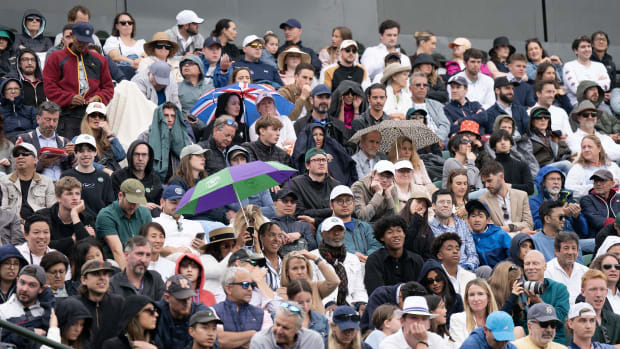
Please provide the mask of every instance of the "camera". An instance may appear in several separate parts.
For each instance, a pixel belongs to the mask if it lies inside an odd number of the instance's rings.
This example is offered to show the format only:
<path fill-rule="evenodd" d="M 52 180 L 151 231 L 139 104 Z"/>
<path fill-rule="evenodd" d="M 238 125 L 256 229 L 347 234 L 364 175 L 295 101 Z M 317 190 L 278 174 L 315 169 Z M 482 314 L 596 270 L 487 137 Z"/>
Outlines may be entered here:
<path fill-rule="evenodd" d="M 528 292 L 540 295 L 544 293 L 545 291 L 545 287 L 544 283 L 535 281 L 524 281 L 523 283 L 523 287 L 524 291 L 528 291 Z"/>

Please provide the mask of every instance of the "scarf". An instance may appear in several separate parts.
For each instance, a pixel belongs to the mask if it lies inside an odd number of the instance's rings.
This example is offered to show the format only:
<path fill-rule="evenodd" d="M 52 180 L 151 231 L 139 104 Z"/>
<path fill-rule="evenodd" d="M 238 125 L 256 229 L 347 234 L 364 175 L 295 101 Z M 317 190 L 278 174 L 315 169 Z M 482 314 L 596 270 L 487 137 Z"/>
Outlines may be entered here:
<path fill-rule="evenodd" d="M 150 129 L 150 133 L 148 141 L 149 145 L 153 148 L 153 169 L 159 176 L 162 182 L 164 181 L 167 173 L 170 160 L 170 153 L 174 154 L 178 159 L 182 150 L 185 146 L 190 144 L 187 132 L 182 120 L 182 113 L 176 108 L 176 113 L 175 122 L 172 129 L 169 131 L 163 112 L 162 106 L 159 106 L 154 112 L 153 120 Z"/>
<path fill-rule="evenodd" d="M 346 297 L 348 293 L 348 280 L 345 268 L 343 263 L 346 257 L 346 248 L 344 244 L 340 247 L 335 247 L 327 245 L 323 239 L 318 248 L 320 254 L 329 264 L 333 266 L 337 275 L 340 279 L 340 283 L 338 287 L 337 299 L 336 301 L 337 305 L 348 305 L 346 301 Z"/>

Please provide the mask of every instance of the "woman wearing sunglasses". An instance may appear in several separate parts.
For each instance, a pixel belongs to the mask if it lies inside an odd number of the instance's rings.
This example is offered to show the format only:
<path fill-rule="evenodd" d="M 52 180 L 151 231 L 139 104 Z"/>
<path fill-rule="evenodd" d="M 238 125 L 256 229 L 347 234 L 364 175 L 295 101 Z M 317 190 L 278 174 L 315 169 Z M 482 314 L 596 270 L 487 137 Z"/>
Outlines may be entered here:
<path fill-rule="evenodd" d="M 569 171 L 572 166 L 571 159 L 575 156 L 572 156 L 570 148 L 568 146 L 556 132 L 552 132 L 551 124 L 551 114 L 548 109 L 541 107 L 535 107 L 530 110 L 530 137 L 533 153 L 540 167 L 541 168 L 548 165 L 554 166 L 559 168 L 565 173 Z M 555 86 L 555 82 L 545 82 L 536 84 L 535 88 L 537 92 L 542 91 L 550 92 L 549 86 Z"/>
<path fill-rule="evenodd" d="M 445 161 L 443 168 L 442 183 L 442 188 L 447 188 L 448 178 L 453 171 L 463 169 L 467 171 L 468 184 L 469 188 L 481 189 L 483 186 L 480 178 L 478 166 L 476 168 L 476 161 L 477 157 L 473 150 L 474 145 L 469 137 L 464 132 L 460 132 L 453 136 L 448 143 L 448 147 L 451 157 Z M 464 121 L 463 124 L 467 122 L 476 123 L 471 121 Z"/>
<path fill-rule="evenodd" d="M 418 282 L 420 282 L 427 290 L 431 294 L 441 296 L 447 308 L 446 318 L 447 320 L 447 329 L 450 325 L 450 318 L 452 314 L 464 311 L 463 301 L 461 295 L 457 294 L 447 274 L 438 260 L 430 259 L 423 264 Z"/>
<path fill-rule="evenodd" d="M 156 330 L 160 311 L 157 305 L 147 297 L 139 295 L 134 295 L 125 298 L 125 303 L 122 311 L 119 317 L 119 332 L 117 337 L 111 338 L 105 341 L 102 348 L 105 349 L 124 349 L 143 348 L 154 349 L 163 347 L 156 339 Z"/>
<path fill-rule="evenodd" d="M 142 58 L 146 56 L 144 50 L 145 39 L 135 40 L 136 27 L 136 23 L 131 13 L 123 12 L 116 15 L 114 19 L 114 24 L 111 32 L 111 36 L 107 38 L 103 47 L 104 54 L 108 55 L 112 60 L 118 63 L 128 79 L 132 77 L 139 65 Z"/>
<path fill-rule="evenodd" d="M 602 271 L 607 278 L 607 283 L 608 291 L 603 309 L 610 311 L 612 311 L 617 314 L 620 313 L 620 294 L 619 290 L 620 284 L 620 258 L 614 254 L 608 253 L 604 253 L 594 259 L 590 265 L 590 268 Z M 581 295 L 577 297 L 576 302 L 585 301 L 584 297 Z"/>
<path fill-rule="evenodd" d="M 148 70 L 149 66 L 158 60 L 167 62 L 171 67 L 171 76 L 174 76 L 177 82 L 183 81 L 183 77 L 180 73 L 178 62 L 175 63 L 172 59 L 175 55 L 178 49 L 178 43 L 171 41 L 169 35 L 164 32 L 156 32 L 152 37 L 151 41 L 147 42 L 143 45 L 144 52 L 147 57 L 141 59 L 137 69 L 137 73 Z"/>
<path fill-rule="evenodd" d="M 346 306 L 340 306 L 335 309 L 330 324 L 330 333 L 325 343 L 325 349 L 373 349 L 369 345 L 361 340 L 360 329 L 359 324 L 360 320 L 360 316 L 352 307 L 344 305 Z"/>
<path fill-rule="evenodd" d="M 15 41 L 13 45 L 14 49 L 22 49 L 27 47 L 37 52 L 46 52 L 53 47 L 52 41 L 46 36 L 44 34 L 46 27 L 46 20 L 42 13 L 35 9 L 30 9 L 25 11 L 22 20 L 22 33 L 15 35 Z"/>

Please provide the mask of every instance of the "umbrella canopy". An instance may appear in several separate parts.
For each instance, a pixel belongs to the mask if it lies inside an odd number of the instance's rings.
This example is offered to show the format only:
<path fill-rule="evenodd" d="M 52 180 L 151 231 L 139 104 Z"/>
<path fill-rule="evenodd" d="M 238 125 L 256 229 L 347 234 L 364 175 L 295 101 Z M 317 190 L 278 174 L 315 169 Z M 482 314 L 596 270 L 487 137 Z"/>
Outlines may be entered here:
<path fill-rule="evenodd" d="M 244 199 L 280 184 L 296 173 L 296 170 L 275 161 L 266 162 L 258 161 L 248 163 L 230 167 L 221 170 L 199 181 L 194 187 L 187 191 L 178 204 L 176 213 L 183 214 L 196 214 L 235 202 L 239 202 Z"/>
<path fill-rule="evenodd" d="M 220 95 L 227 93 L 235 93 L 240 96 L 244 104 L 245 115 L 243 119 L 250 127 L 259 116 L 256 106 L 256 100 L 260 92 L 266 91 L 270 93 L 275 101 L 276 113 L 280 115 L 289 115 L 295 105 L 277 93 L 273 87 L 263 84 L 251 84 L 239 82 L 224 87 L 211 89 L 203 94 L 197 101 L 189 113 L 198 118 L 207 124 L 213 121 L 217 104 L 217 100 Z"/>
<path fill-rule="evenodd" d="M 380 123 L 358 131 L 351 137 L 349 141 L 355 143 L 359 143 L 362 136 L 368 133 L 376 131 L 380 132 L 382 137 L 380 147 L 380 151 L 387 153 L 399 137 L 403 136 L 411 139 L 417 150 L 421 149 L 441 141 L 439 137 L 435 134 L 425 125 L 421 122 L 416 120 L 385 120 Z"/>

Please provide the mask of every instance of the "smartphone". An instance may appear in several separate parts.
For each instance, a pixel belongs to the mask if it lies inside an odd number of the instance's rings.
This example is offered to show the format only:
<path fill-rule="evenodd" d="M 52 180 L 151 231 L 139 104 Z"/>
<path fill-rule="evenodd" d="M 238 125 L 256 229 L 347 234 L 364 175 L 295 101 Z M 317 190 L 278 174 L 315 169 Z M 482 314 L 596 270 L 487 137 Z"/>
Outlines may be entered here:
<path fill-rule="evenodd" d="M 205 232 L 200 232 L 196 234 L 195 237 L 197 239 L 204 240 L 205 236 Z"/>
<path fill-rule="evenodd" d="M 187 119 L 192 122 L 196 122 L 197 120 L 197 119 L 194 115 L 190 114 L 187 114 Z"/>
<path fill-rule="evenodd" d="M 250 234 L 252 238 L 248 240 L 245 241 L 245 246 L 249 247 L 253 246 L 254 240 L 253 241 L 254 233 L 254 227 L 248 227 L 247 230 Z"/>

